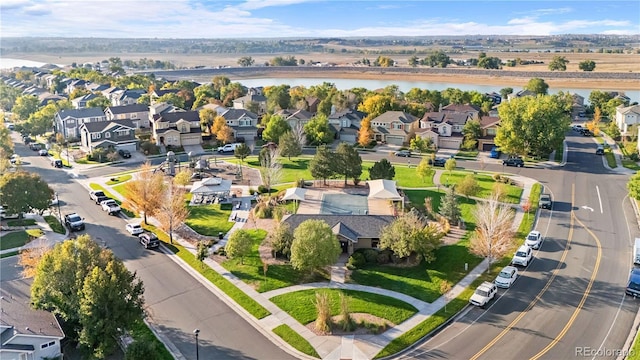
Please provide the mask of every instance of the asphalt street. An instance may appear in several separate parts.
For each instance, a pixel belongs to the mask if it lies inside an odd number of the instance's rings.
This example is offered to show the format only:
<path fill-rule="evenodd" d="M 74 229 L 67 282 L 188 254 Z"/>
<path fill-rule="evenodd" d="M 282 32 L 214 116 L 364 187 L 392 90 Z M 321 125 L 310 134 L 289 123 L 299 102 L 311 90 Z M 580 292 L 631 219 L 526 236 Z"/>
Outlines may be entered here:
<path fill-rule="evenodd" d="M 107 215 L 101 208 L 89 199 L 88 190 L 73 180 L 66 171 L 53 168 L 46 157 L 40 157 L 14 138 L 15 150 L 23 159 L 25 170 L 39 173 L 59 195 L 62 214 L 76 212 L 85 218 L 87 224 L 85 232 L 112 250 L 118 258 L 122 259 L 130 271 L 135 271 L 144 284 L 145 289 L 146 311 L 149 315 L 148 319 L 163 336 L 169 339 L 186 359 L 196 359 L 196 345 L 193 329 L 199 329 L 199 359 L 295 359 L 267 338 L 166 255 L 158 251 L 146 250 L 138 243 L 136 238 L 124 231 L 125 219 Z M 4 273 L 5 259 L 2 263 Z"/>
<path fill-rule="evenodd" d="M 542 210 L 535 228 L 546 237 L 540 250 L 534 253 L 535 260 L 525 269 L 520 268 L 520 277 L 510 290 L 499 290 L 499 297 L 486 309 L 470 308 L 462 314 L 449 326 L 411 351 L 404 354 L 402 358 L 493 359 L 568 359 L 589 354 L 588 358 L 616 358 L 618 350 L 622 348 L 631 328 L 638 309 L 638 300 L 624 296 L 624 289 L 631 265 L 631 241 L 638 233 L 637 223 L 626 190 L 627 175 L 614 174 L 603 167 L 601 157 L 596 155 L 594 141 L 570 134 L 568 138 L 569 153 L 565 167 L 507 169 L 513 172 L 537 179 L 545 186 L 544 192 L 551 193 L 554 200 L 553 211 Z M 464 167 L 474 167 L 469 162 Z"/>

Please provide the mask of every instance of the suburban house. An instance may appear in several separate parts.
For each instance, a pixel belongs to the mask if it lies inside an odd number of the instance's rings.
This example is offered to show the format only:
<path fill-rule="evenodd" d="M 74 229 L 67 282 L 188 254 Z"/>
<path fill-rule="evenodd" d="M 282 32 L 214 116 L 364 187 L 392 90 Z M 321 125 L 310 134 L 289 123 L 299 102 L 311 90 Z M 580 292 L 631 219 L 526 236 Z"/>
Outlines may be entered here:
<path fill-rule="evenodd" d="M 388 111 L 371 120 L 371 126 L 374 133 L 374 141 L 398 145 L 402 145 L 409 142 L 410 138 L 410 134 L 418 129 L 419 122 L 417 117 L 403 111 Z"/>
<path fill-rule="evenodd" d="M 91 93 L 72 99 L 71 102 L 76 109 L 85 108 L 87 107 L 87 102 L 98 97 L 99 96 L 93 93 Z"/>
<path fill-rule="evenodd" d="M 278 111 L 273 115 L 278 115 L 283 117 L 288 124 L 291 129 L 295 129 L 299 126 L 303 126 L 307 123 L 313 118 L 314 114 L 306 110 L 302 109 L 282 109 Z"/>
<path fill-rule="evenodd" d="M 40 101 L 39 106 L 43 106 L 47 105 L 50 101 L 57 102 L 57 101 L 66 100 L 67 98 L 63 96 L 55 94 L 52 94 L 48 92 L 46 92 L 38 95 L 38 97 Z"/>
<path fill-rule="evenodd" d="M 91 152 L 97 148 L 120 150 L 127 150 L 134 153 L 137 149 L 137 145 L 138 141 L 135 136 L 135 124 L 130 120 L 108 120 L 108 121 L 89 123 L 85 123 L 80 126 L 81 149 L 87 152 Z"/>
<path fill-rule="evenodd" d="M 324 221 L 331 227 L 333 232 L 337 237 L 342 249 L 344 253 L 351 255 L 355 250 L 363 248 L 377 248 L 379 243 L 379 237 L 382 228 L 390 224 L 393 220 L 395 216 L 387 215 L 333 215 L 311 214 L 292 214 L 284 218 L 282 222 L 289 225 L 291 230 L 294 230 L 303 222 L 310 219 Z"/>
<path fill-rule="evenodd" d="M 179 89 L 155 89 L 150 93 L 150 97 L 152 100 L 160 97 L 167 94 L 176 94 L 181 90 Z"/>
<path fill-rule="evenodd" d="M 63 109 L 56 113 L 54 117 L 54 129 L 56 133 L 61 133 L 65 139 L 74 138 L 79 138 L 80 134 L 79 128 L 81 124 L 91 122 L 97 122 L 106 121 L 106 117 L 101 108 L 84 108 L 80 109 Z"/>
<path fill-rule="evenodd" d="M 267 98 L 253 88 L 248 90 L 248 94 L 242 97 L 233 100 L 233 109 L 256 111 L 258 115 L 262 115 L 266 112 L 267 108 Z M 255 108 L 252 108 L 252 104 L 255 104 Z"/>
<path fill-rule="evenodd" d="M 113 91 L 110 95 L 110 99 L 113 106 L 121 106 L 133 104 L 137 103 L 139 98 L 146 94 L 146 91 L 142 89 L 126 89 L 124 90 L 121 89 Z"/>
<path fill-rule="evenodd" d="M 508 94 L 507 99 L 508 97 L 508 101 L 510 101 L 515 98 L 527 96 L 537 96 L 537 94 L 536 93 L 529 90 L 524 89 L 515 93 Z"/>
<path fill-rule="evenodd" d="M 450 104 L 441 108 L 441 112 L 456 113 L 460 113 L 465 114 L 471 119 L 475 120 L 479 120 L 480 116 L 481 110 L 480 108 L 474 105 L 468 104 Z"/>
<path fill-rule="evenodd" d="M 88 90 L 95 93 L 98 92 L 102 93 L 101 92 L 109 88 L 110 88 L 110 84 L 102 84 L 94 83 L 90 83 L 85 86 L 87 90 Z"/>
<path fill-rule="evenodd" d="M 198 145 L 202 143 L 202 136 L 199 113 L 196 111 L 173 111 L 164 111 L 154 115 L 151 124 L 153 135 L 156 145 L 175 146 L 194 145 Z"/>
<path fill-rule="evenodd" d="M 628 106 L 631 100 L 624 92 L 612 91 L 607 93 L 613 98 L 611 99 L 618 99 L 624 103 L 626 107 L 627 106 Z"/>
<path fill-rule="evenodd" d="M 497 133 L 498 128 L 500 124 L 500 118 L 492 116 L 484 116 L 480 119 L 481 135 L 478 139 L 478 149 L 482 151 L 490 151 L 495 145 L 494 139 Z"/>
<path fill-rule="evenodd" d="M 467 112 L 442 111 L 440 112 L 427 112 L 419 121 L 419 128 L 416 132 L 416 135 L 424 139 L 429 138 L 437 148 L 454 149 L 459 149 L 463 142 L 463 136 L 462 131 L 466 122 L 472 119 L 471 115 Z"/>
<path fill-rule="evenodd" d="M 489 93 L 485 93 L 485 96 L 489 98 L 493 105 L 499 105 L 502 101 L 502 97 L 499 93 L 493 92 Z"/>
<path fill-rule="evenodd" d="M 306 110 L 314 114 L 317 113 L 318 110 L 317 110 L 320 103 L 321 102 L 319 98 L 312 96 L 308 96 L 304 99 L 307 105 Z"/>
<path fill-rule="evenodd" d="M 84 80 L 80 79 L 72 79 L 68 82 L 67 86 L 66 91 L 69 95 L 70 94 L 76 89 L 81 88 L 85 88 L 85 87 L 88 82 Z"/>
<path fill-rule="evenodd" d="M 0 359 L 7 360 L 40 359 L 57 359 L 62 358 L 61 341 L 65 336 L 57 319 L 53 314 L 46 311 L 32 309 L 30 305 L 30 284 L 24 280 L 18 280 L 3 281 L 0 288 L 2 313 L 0 320 Z"/>
<path fill-rule="evenodd" d="M 114 99 L 118 97 L 120 95 L 116 95 L 119 91 L 123 90 L 123 89 L 113 86 L 115 87 L 110 87 L 104 90 L 100 91 L 102 95 L 109 99 L 112 104 L 114 104 Z"/>
<path fill-rule="evenodd" d="M 134 124 L 136 128 L 149 128 L 149 106 L 143 104 L 139 104 L 134 104 L 118 106 L 110 106 L 105 109 L 105 113 L 107 120 L 117 120 L 130 119 Z"/>
<path fill-rule="evenodd" d="M 329 124 L 333 127 L 336 134 L 337 139 L 352 144 L 356 144 L 358 137 L 358 131 L 360 128 L 360 123 L 366 116 L 366 113 L 351 109 L 348 109 L 337 112 L 332 112 L 328 117 Z"/>
<path fill-rule="evenodd" d="M 253 140 L 258 136 L 258 115 L 248 110 L 233 108 L 235 109 L 230 109 L 220 114 L 226 121 L 226 123 L 233 131 L 233 135 L 236 139 Z"/>
<path fill-rule="evenodd" d="M 640 105 L 634 105 L 625 107 L 621 105 L 616 108 L 616 113 L 615 118 L 616 124 L 622 134 L 626 134 L 629 127 L 640 123 Z"/>

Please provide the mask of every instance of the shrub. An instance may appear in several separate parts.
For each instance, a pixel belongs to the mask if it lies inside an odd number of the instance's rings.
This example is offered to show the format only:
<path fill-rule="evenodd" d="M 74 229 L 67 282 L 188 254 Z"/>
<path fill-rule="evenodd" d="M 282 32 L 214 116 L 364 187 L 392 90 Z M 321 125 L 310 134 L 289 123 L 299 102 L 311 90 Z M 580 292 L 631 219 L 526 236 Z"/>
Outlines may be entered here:
<path fill-rule="evenodd" d="M 349 307 L 349 298 L 342 293 L 340 293 L 341 315 L 340 325 L 341 325 L 343 331 L 352 331 L 356 329 L 356 324 L 351 315 Z"/>
<path fill-rule="evenodd" d="M 351 269 L 356 269 L 366 264 L 366 260 L 364 255 L 363 254 L 359 252 L 354 252 L 349 258 L 349 260 L 347 264 L 347 268 L 353 270 Z"/>
<path fill-rule="evenodd" d="M 497 173 L 492 176 L 493 180 L 497 182 L 501 182 L 502 180 L 502 175 Z"/>
<path fill-rule="evenodd" d="M 367 263 L 376 263 L 379 253 L 377 250 L 373 249 L 364 249 L 363 252 L 362 252 Z"/>
<path fill-rule="evenodd" d="M 159 147 L 157 146 L 153 143 L 149 141 L 144 141 L 140 143 L 140 148 L 144 154 L 149 155 L 154 155 L 159 154 Z"/>
<path fill-rule="evenodd" d="M 330 306 L 328 293 L 324 292 L 316 292 L 316 301 L 314 302 L 317 312 L 317 317 L 315 325 L 315 329 L 319 332 L 323 334 L 330 333 Z"/>
<path fill-rule="evenodd" d="M 272 218 L 277 221 L 280 222 L 282 218 L 283 218 L 287 211 L 285 207 L 283 206 L 278 206 L 274 208 L 273 208 L 271 212 Z"/>
<path fill-rule="evenodd" d="M 268 193 L 268 189 L 267 187 L 263 185 L 259 185 L 258 188 L 258 192 L 261 194 Z"/>
<path fill-rule="evenodd" d="M 357 185 L 361 182 L 361 179 L 359 178 L 354 178 L 353 181 L 354 181 L 354 185 L 358 186 Z"/>
<path fill-rule="evenodd" d="M 126 350 L 125 356 L 125 360 L 141 360 L 153 358 L 157 355 L 157 352 L 155 343 L 137 340 L 129 345 Z"/>
<path fill-rule="evenodd" d="M 272 209 L 269 205 L 265 203 L 261 203 L 261 204 L 256 205 L 254 212 L 256 217 L 261 219 L 270 218 L 272 217 Z"/>
<path fill-rule="evenodd" d="M 377 255 L 377 259 L 376 260 L 378 264 L 386 264 L 390 262 L 391 251 L 389 250 L 383 250 Z"/>

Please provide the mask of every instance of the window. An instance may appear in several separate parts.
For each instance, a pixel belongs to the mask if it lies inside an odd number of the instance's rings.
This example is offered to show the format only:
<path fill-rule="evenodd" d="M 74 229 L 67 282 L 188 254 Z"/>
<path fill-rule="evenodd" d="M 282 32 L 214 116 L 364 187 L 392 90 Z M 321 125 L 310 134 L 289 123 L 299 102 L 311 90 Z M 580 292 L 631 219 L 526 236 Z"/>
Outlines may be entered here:
<path fill-rule="evenodd" d="M 52 341 L 48 343 L 48 346 L 54 346 L 56 342 L 54 341 Z"/>
<path fill-rule="evenodd" d="M 117 136 L 127 136 L 129 134 L 129 130 L 117 130 L 116 133 Z"/>
<path fill-rule="evenodd" d="M 92 140 L 99 139 L 101 138 L 101 134 L 99 133 L 91 133 L 91 138 Z"/>
<path fill-rule="evenodd" d="M 110 138 L 111 137 L 111 133 L 105 133 L 105 138 Z"/>
<path fill-rule="evenodd" d="M 486 128 L 487 134 L 488 135 L 495 136 L 496 134 L 496 129 L 494 128 L 488 128 L 487 130 Z"/>
<path fill-rule="evenodd" d="M 240 120 L 239 126 L 251 126 L 252 124 L 252 120 L 250 119 L 242 119 L 244 120 Z"/>
<path fill-rule="evenodd" d="M 131 113 L 131 118 L 133 119 L 137 118 L 137 113 L 133 113 L 132 115 Z"/>
<path fill-rule="evenodd" d="M 398 123 L 393 123 L 393 129 L 400 130 L 402 130 L 403 127 L 402 124 Z"/>
<path fill-rule="evenodd" d="M 350 126 L 348 125 L 348 121 L 349 120 L 346 119 L 342 120 L 342 127 L 346 127 Z"/>
<path fill-rule="evenodd" d="M 45 343 L 41 345 L 41 349 L 45 349 L 45 348 L 49 347 L 49 344 L 47 343 Z"/>

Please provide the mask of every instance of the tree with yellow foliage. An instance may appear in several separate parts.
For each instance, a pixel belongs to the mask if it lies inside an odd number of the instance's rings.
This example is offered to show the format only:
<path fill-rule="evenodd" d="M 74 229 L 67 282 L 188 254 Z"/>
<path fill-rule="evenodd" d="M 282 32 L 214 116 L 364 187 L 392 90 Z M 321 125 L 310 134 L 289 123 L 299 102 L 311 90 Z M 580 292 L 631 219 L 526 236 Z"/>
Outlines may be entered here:
<path fill-rule="evenodd" d="M 371 120 L 369 117 L 365 117 L 361 122 L 361 126 L 358 132 L 358 144 L 363 147 L 368 146 L 372 139 L 374 134 L 371 125 Z"/>
<path fill-rule="evenodd" d="M 594 111 L 594 113 L 592 121 L 586 123 L 586 125 L 587 129 L 595 135 L 599 135 L 600 129 L 599 125 L 602 117 L 602 113 L 600 107 L 596 107 Z"/>
<path fill-rule="evenodd" d="M 124 192 L 125 200 L 123 206 L 126 208 L 131 209 L 139 213 L 143 211 L 145 224 L 148 224 L 147 217 L 152 216 L 160 209 L 161 204 L 164 200 L 163 195 L 165 186 L 163 177 L 161 173 L 154 173 L 150 163 L 148 162 L 142 166 L 134 179 L 127 181 L 124 185 L 125 190 Z"/>

